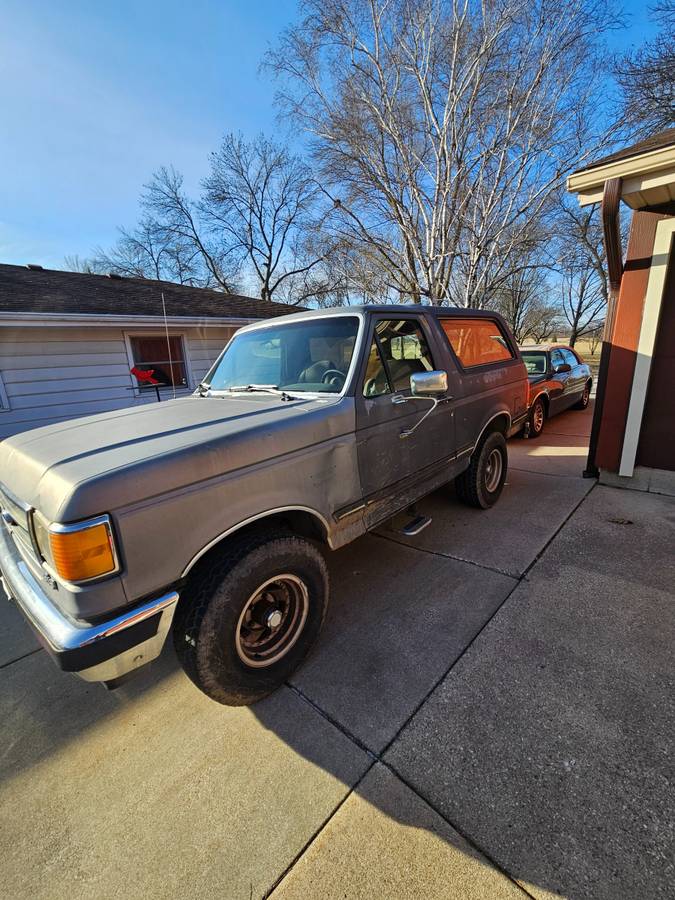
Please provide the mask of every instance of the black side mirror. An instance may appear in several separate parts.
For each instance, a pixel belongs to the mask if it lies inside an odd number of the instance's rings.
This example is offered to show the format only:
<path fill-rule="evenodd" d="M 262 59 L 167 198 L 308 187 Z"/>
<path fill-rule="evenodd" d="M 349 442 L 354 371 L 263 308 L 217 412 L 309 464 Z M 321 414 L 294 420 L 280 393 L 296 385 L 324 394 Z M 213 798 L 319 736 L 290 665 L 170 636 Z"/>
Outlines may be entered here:
<path fill-rule="evenodd" d="M 561 374 L 566 373 L 571 371 L 571 366 L 566 363 L 562 363 L 555 366 L 553 370 L 554 374 Z"/>

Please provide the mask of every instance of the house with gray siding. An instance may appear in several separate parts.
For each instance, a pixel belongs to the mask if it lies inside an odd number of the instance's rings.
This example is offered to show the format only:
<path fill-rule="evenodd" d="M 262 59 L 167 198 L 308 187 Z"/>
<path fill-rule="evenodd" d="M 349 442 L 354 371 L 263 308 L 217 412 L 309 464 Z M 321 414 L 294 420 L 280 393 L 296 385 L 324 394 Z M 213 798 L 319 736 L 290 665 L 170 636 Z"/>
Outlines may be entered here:
<path fill-rule="evenodd" d="M 188 394 L 195 389 L 234 332 L 244 324 L 294 311 L 286 305 L 166 282 L 50 270 L 35 266 L 0 265 L 0 438 L 35 427 L 108 410 L 161 401 Z"/>

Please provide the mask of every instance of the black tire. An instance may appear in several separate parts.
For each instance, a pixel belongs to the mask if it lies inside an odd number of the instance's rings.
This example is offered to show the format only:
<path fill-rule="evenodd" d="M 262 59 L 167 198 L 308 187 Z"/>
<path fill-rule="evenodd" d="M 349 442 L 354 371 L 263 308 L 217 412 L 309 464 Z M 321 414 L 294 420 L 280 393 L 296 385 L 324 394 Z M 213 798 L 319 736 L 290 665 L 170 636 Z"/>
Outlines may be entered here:
<path fill-rule="evenodd" d="M 487 509 L 495 504 L 501 494 L 507 473 L 508 457 L 505 436 L 500 432 L 491 432 L 483 440 L 474 452 L 469 467 L 455 479 L 455 487 L 458 498 L 465 504 L 476 508 Z M 496 452 L 502 458 L 498 476 L 495 477 L 495 470 L 490 468 Z M 490 486 L 493 480 L 494 487 Z"/>
<path fill-rule="evenodd" d="M 546 416 L 546 406 L 542 397 L 538 397 L 533 403 L 528 415 L 528 426 L 529 424 L 528 435 L 528 439 L 534 439 L 538 437 L 543 433 Z"/>
<path fill-rule="evenodd" d="M 591 381 L 587 381 L 584 387 L 584 390 L 581 397 L 578 402 L 574 404 L 573 409 L 580 410 L 585 410 L 588 406 L 590 398 L 590 392 L 592 384 Z"/>
<path fill-rule="evenodd" d="M 217 702 L 228 705 L 248 705 L 261 699 L 279 687 L 303 661 L 319 635 L 327 611 L 329 591 L 328 571 L 322 553 L 311 541 L 285 531 L 252 533 L 231 541 L 220 557 L 211 560 L 191 579 L 179 604 L 173 630 L 175 648 L 184 670 L 197 687 Z M 278 613 L 286 602 L 288 610 L 278 638 L 285 635 L 286 649 L 279 643 L 280 658 L 274 657 L 274 652 L 266 659 L 251 650 L 252 635 L 269 633 L 272 643 L 274 630 L 261 622 L 259 607 L 264 604 L 263 617 Z M 290 609 L 305 610 L 293 616 Z"/>

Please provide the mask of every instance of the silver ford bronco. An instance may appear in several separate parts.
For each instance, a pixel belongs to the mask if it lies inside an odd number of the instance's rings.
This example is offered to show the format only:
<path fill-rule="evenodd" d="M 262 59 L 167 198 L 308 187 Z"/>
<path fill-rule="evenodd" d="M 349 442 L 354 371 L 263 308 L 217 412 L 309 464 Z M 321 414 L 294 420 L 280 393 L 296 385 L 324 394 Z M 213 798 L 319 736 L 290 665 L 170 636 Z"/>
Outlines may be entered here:
<path fill-rule="evenodd" d="M 60 668 L 109 686 L 159 656 L 170 630 L 183 669 L 201 690 L 223 704 L 249 704 L 267 695 L 291 675 L 316 641 L 328 607 L 329 581 L 324 551 L 339 548 L 401 512 L 411 510 L 405 533 L 415 534 L 430 522 L 412 509 L 418 499 L 454 479 L 457 496 L 466 503 L 485 510 L 499 498 L 507 472 L 506 438 L 522 428 L 527 412 L 527 376 L 518 349 L 502 318 L 491 312 L 427 307 L 372 306 L 297 313 L 238 330 L 192 397 L 95 415 L 22 433 L 0 443 L 0 565 L 5 593 L 17 603 Z"/>

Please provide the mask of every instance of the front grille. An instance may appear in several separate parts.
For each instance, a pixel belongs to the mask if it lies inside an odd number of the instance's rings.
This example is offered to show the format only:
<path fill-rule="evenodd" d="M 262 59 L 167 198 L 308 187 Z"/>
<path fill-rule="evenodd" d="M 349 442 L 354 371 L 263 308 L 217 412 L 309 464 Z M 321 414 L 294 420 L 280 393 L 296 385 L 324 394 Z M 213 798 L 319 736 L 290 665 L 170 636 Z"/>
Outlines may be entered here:
<path fill-rule="evenodd" d="M 0 485 L 0 506 L 3 516 L 3 520 L 12 535 L 25 549 L 31 555 L 35 557 L 35 553 L 31 537 L 29 519 L 30 507 L 13 496 L 4 485 Z"/>

